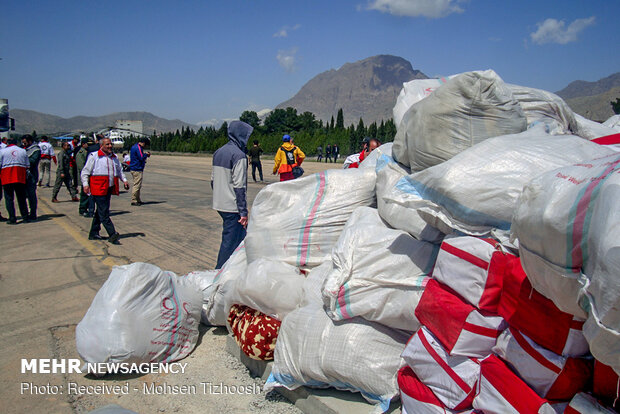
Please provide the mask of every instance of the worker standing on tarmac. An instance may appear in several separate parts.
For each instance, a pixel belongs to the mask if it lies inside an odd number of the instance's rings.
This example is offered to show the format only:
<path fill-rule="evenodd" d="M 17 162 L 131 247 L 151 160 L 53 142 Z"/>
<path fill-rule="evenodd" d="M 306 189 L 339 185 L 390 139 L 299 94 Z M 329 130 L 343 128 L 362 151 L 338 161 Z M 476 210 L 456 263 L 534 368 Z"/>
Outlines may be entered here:
<path fill-rule="evenodd" d="M 280 181 L 286 181 L 294 179 L 293 168 L 300 166 L 305 158 L 305 154 L 298 147 L 291 143 L 291 137 L 288 135 L 284 135 L 282 139 L 283 143 L 282 145 L 278 150 L 275 157 L 275 164 L 273 170 L 273 174 L 280 174 Z"/>

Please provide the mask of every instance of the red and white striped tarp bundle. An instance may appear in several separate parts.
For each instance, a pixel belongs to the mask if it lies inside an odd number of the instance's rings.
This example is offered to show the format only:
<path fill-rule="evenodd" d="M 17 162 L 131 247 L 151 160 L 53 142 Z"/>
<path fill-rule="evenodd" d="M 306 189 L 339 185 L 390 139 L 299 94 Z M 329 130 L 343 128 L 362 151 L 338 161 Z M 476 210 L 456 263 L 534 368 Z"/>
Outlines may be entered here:
<path fill-rule="evenodd" d="M 539 396 L 515 374 L 495 355 L 491 355 L 480 362 L 480 378 L 477 394 L 473 402 L 473 407 L 482 411 L 486 414 L 527 414 L 531 413 L 548 414 L 557 414 L 549 402 Z"/>
<path fill-rule="evenodd" d="M 616 412 L 612 410 L 602 406 L 593 396 L 583 393 L 577 393 L 566 408 L 563 414 L 615 414 Z"/>
<path fill-rule="evenodd" d="M 589 348 L 582 331 L 583 321 L 577 320 L 573 315 L 560 311 L 552 301 L 533 289 L 517 257 L 508 255 L 494 256 L 493 262 L 504 269 L 503 275 L 502 292 L 498 310 L 499 314 L 513 327 L 525 334 L 536 343 L 558 354 L 566 356 L 580 356 L 588 353 Z"/>
<path fill-rule="evenodd" d="M 441 246 L 433 272 L 433 278 L 450 287 L 469 303 L 481 310 L 496 313 L 501 291 L 501 274 L 491 267 L 491 260 L 495 253 L 501 255 L 506 253 L 499 251 L 499 244 L 491 239 L 484 239 L 469 236 L 446 238 Z"/>
<path fill-rule="evenodd" d="M 400 390 L 400 394 L 402 406 L 402 414 L 457 414 L 472 413 L 472 410 L 457 411 L 446 408 L 444 404 L 437 398 L 430 388 L 422 383 L 409 366 L 400 369 L 398 376 L 398 383 Z"/>
<path fill-rule="evenodd" d="M 563 357 L 541 347 L 514 328 L 509 328 L 499 338 L 493 351 L 511 366 L 522 379 L 541 397 L 551 400 L 569 400 L 577 393 L 585 389 L 592 375 L 593 363 L 592 358 L 585 358 Z"/>
<path fill-rule="evenodd" d="M 507 326 L 503 318 L 482 313 L 459 297 L 453 290 L 435 280 L 430 280 L 415 311 L 416 317 L 441 343 L 451 355 L 457 355 L 482 358 L 489 355 L 499 336 Z"/>
<path fill-rule="evenodd" d="M 430 388 L 440 401 L 448 408 L 455 410 L 461 410 L 470 408 L 475 392 L 475 385 L 479 376 L 479 363 L 477 359 L 460 356 L 450 356 L 448 352 L 426 328 L 422 327 L 409 341 L 401 356 L 412 369 L 423 384 Z"/>
<path fill-rule="evenodd" d="M 620 407 L 620 378 L 612 368 L 596 360 L 594 362 L 593 385 L 592 389 L 593 393 L 596 397 L 604 400 L 608 404 L 613 407 Z"/>

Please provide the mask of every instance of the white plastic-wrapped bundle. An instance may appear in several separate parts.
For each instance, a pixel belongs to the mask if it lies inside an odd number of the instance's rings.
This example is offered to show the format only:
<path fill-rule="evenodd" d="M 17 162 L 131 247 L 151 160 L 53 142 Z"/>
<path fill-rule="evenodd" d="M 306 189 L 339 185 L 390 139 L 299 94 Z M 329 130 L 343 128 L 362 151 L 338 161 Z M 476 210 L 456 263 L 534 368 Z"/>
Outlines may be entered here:
<path fill-rule="evenodd" d="M 260 258 L 247 265 L 247 270 L 233 281 L 230 291 L 226 298 L 228 310 L 233 304 L 242 304 L 281 321 L 288 313 L 300 306 L 303 296 L 303 287 L 305 278 L 297 268 L 286 263 L 267 258 Z"/>
<path fill-rule="evenodd" d="M 229 310 L 228 306 L 229 302 L 228 298 L 231 294 L 236 279 L 243 276 L 247 270 L 247 264 L 245 244 L 242 242 L 218 272 L 215 277 L 212 287 L 207 290 L 204 299 L 202 313 L 202 323 L 215 326 L 225 326 L 228 316 Z"/>
<path fill-rule="evenodd" d="M 453 78 L 436 90 L 429 96 L 413 105 L 405 114 L 401 123 L 397 125 L 397 133 L 394 140 L 393 155 L 398 162 L 411 167 L 412 171 L 419 171 L 447 160 L 464 150 L 490 137 L 519 133 L 527 129 L 527 120 L 519 103 L 514 97 L 511 91 L 493 70 L 464 73 Z"/>
<path fill-rule="evenodd" d="M 322 291 L 322 287 L 327 277 L 332 272 L 332 262 L 331 257 L 329 259 L 311 270 L 304 281 L 303 290 L 302 307 L 312 304 L 322 306 L 323 302 Z"/>
<path fill-rule="evenodd" d="M 417 211 L 429 224 L 450 235 L 454 230 L 473 235 L 485 235 L 493 228 L 506 230 L 510 228 L 516 202 L 525 184 L 539 174 L 567 165 L 610 154 L 610 150 L 584 139 L 570 135 L 548 135 L 542 123 L 520 134 L 491 138 L 457 155 L 448 161 L 407 177 L 405 183 L 399 182 L 399 188 L 403 191 L 408 190 L 415 197 L 420 197 L 436 204 L 419 202 L 423 205 Z"/>
<path fill-rule="evenodd" d="M 85 362 L 96 363 L 129 363 L 170 362 L 184 358 L 194 349 L 198 338 L 198 328 L 202 299 L 200 288 L 193 278 L 180 277 L 171 272 L 163 271 L 156 266 L 145 263 L 136 263 L 128 265 L 115 266 L 106 281 L 97 293 L 84 317 L 76 327 L 76 345 L 78 353 Z"/>
<path fill-rule="evenodd" d="M 393 110 L 393 118 L 395 125 L 399 125 L 405 114 L 413 104 L 414 104 L 429 96 L 433 92 L 444 84 L 450 79 L 458 75 L 451 75 L 453 76 L 430 79 L 416 79 L 403 83 L 403 87 L 400 92 Z"/>
<path fill-rule="evenodd" d="M 265 386 L 266 392 L 279 386 L 293 389 L 304 386 L 325 388 L 330 387 L 361 393 L 363 397 L 371 403 L 378 404 L 376 411 L 385 412 L 393 398 L 398 395 L 397 374 L 402 364 L 400 354 L 408 339 L 408 334 L 357 318 L 349 321 L 335 322 L 328 317 L 321 307 L 313 304 L 293 311 L 285 318 L 281 325 L 276 346 L 274 363 L 271 374 Z"/>
<path fill-rule="evenodd" d="M 620 114 L 616 114 L 607 119 L 602 125 L 606 127 L 614 129 L 616 132 L 620 132 Z"/>
<path fill-rule="evenodd" d="M 613 128 L 588 119 L 580 115 L 575 113 L 574 116 L 577 123 L 577 127 L 574 133 L 582 137 L 590 140 L 605 136 L 612 135 L 618 132 Z"/>
<path fill-rule="evenodd" d="M 420 197 L 413 197 L 410 193 L 401 191 L 397 184 L 402 179 L 410 174 L 410 170 L 396 162 L 392 157 L 390 152 L 384 151 L 378 158 L 376 162 L 376 185 L 377 207 L 379 214 L 388 224 L 394 228 L 406 231 L 417 239 L 433 242 L 440 242 L 444 235 L 442 232 L 432 227 L 421 218 L 416 209 L 408 205 L 408 201 L 421 202 Z M 383 145 L 378 149 L 383 149 Z"/>
<path fill-rule="evenodd" d="M 307 177 L 269 185 L 259 192 L 253 204 L 245 244 L 249 263 L 261 257 L 267 257 L 286 262 L 294 266 L 312 268 L 324 262 L 331 254 L 331 250 L 350 215 L 357 206 L 369 206 L 375 204 L 375 171 L 371 167 L 362 169 L 328 170 Z"/>
<path fill-rule="evenodd" d="M 515 213 L 513 232 L 519 240 L 522 265 L 534 288 L 552 300 L 563 311 L 583 317 L 588 316 L 583 331 L 592 353 L 598 360 L 620 372 L 620 267 L 620 155 L 610 150 L 610 155 L 551 171 L 534 179 L 524 188 Z"/>
<path fill-rule="evenodd" d="M 559 127 L 554 130 L 554 134 L 570 134 L 578 129 L 578 125 L 573 112 L 563 99 L 557 95 L 547 91 L 533 88 L 510 84 L 506 84 L 513 94 L 514 98 L 519 102 L 527 118 L 528 128 L 538 122 L 544 122 L 553 126 L 552 120 L 557 121 Z"/>
<path fill-rule="evenodd" d="M 198 285 L 203 296 L 203 304 L 201 312 L 201 322 L 207 323 L 208 318 L 207 320 L 206 305 L 209 301 L 216 287 L 215 282 L 216 277 L 218 276 L 219 270 L 215 270 L 199 271 L 193 271 L 184 276 L 190 279 L 194 279 L 196 284 Z"/>
<path fill-rule="evenodd" d="M 323 287 L 323 299 L 329 316 L 334 320 L 350 319 L 357 316 L 397 329 L 401 329 L 412 332 L 420 328 L 414 312 L 428 280 L 437 256 L 439 245 L 417 240 L 404 231 L 389 228 L 381 219 L 376 209 L 360 207 L 353 212 L 332 252 L 333 265 Z"/>

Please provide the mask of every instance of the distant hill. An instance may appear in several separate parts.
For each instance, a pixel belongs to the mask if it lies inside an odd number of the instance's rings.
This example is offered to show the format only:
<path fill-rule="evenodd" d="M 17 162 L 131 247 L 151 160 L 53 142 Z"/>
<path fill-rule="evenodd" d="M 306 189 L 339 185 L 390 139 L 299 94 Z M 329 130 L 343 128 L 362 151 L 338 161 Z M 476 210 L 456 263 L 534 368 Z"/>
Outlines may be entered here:
<path fill-rule="evenodd" d="M 610 102 L 620 98 L 620 72 L 594 82 L 589 82 L 580 80 L 572 82 L 566 87 L 555 93 L 566 101 L 573 111 L 587 118 L 597 121 L 604 121 L 614 114 Z"/>
<path fill-rule="evenodd" d="M 404 82 L 416 79 L 428 79 L 426 75 L 420 71 L 413 69 L 411 63 L 400 57 L 388 55 L 378 55 L 352 63 L 347 63 L 337 70 L 333 69 L 319 74 L 306 83 L 294 97 L 278 105 L 277 108 L 294 107 L 300 113 L 307 111 L 311 112 L 324 121 L 330 121 L 331 117 L 335 119 L 339 108 L 343 109 L 345 126 L 358 123 L 361 116 L 366 125 L 376 121 L 392 119 L 392 110 Z"/>
<path fill-rule="evenodd" d="M 77 116 L 69 118 L 64 118 L 57 116 L 24 109 L 11 109 L 11 117 L 15 118 L 16 126 L 16 133 L 22 134 L 30 133 L 34 130 L 39 134 L 78 133 L 81 131 L 90 132 L 94 132 L 107 127 L 114 126 L 116 120 L 141 120 L 143 123 L 143 132 L 150 135 L 154 130 L 158 132 L 173 132 L 184 127 L 190 127 L 198 130 L 197 126 L 187 123 L 177 119 L 173 120 L 164 119 L 147 112 L 119 112 L 96 117 L 82 116 Z"/>

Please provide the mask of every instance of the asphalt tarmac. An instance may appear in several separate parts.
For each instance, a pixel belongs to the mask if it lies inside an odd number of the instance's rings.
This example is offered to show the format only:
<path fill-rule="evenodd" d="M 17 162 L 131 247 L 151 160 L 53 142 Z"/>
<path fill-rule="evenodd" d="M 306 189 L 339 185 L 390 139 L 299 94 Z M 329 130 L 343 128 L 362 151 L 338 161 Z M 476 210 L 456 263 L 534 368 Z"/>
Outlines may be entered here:
<path fill-rule="evenodd" d="M 78 203 L 71 202 L 68 191 L 64 187 L 57 196 L 61 203 L 51 203 L 51 188 L 39 187 L 39 221 L 11 226 L 0 222 L 0 394 L 0 411 L 7 413 L 59 413 L 86 412 L 112 403 L 142 413 L 160 412 L 205 413 L 251 412 L 280 413 L 298 412 L 296 408 L 276 394 L 265 395 L 261 381 L 250 377 L 245 367 L 225 352 L 226 329 L 201 327 L 201 337 L 195 351 L 182 362 L 189 362 L 184 374 L 154 374 L 97 378 L 76 373 L 62 374 L 22 373 L 22 360 L 79 358 L 75 346 L 75 328 L 114 266 L 137 262 L 147 262 L 179 274 L 214 268 L 220 243 L 221 219 L 211 207 L 212 193 L 210 186 L 211 156 L 187 156 L 153 155 L 148 162 L 144 175 L 141 206 L 130 206 L 130 191 L 112 199 L 111 217 L 120 236 L 120 246 L 101 241 L 91 241 L 87 238 L 91 220 L 78 215 Z M 274 161 L 263 161 L 264 183 L 255 183 L 249 175 L 248 200 L 250 206 L 259 190 L 279 178 L 271 174 Z M 148 393 L 144 387 L 162 385 L 195 386 L 195 394 Z M 254 392 L 247 394 L 217 392 L 213 385 L 207 387 L 202 383 L 242 386 Z M 330 168 L 341 168 L 341 164 L 309 163 L 303 165 L 307 175 Z M 128 394 L 106 392 L 91 387 L 102 384 L 128 386 Z M 2 199 L 0 209 L 4 218 L 8 215 Z"/>

